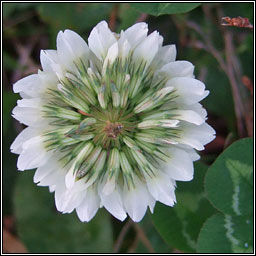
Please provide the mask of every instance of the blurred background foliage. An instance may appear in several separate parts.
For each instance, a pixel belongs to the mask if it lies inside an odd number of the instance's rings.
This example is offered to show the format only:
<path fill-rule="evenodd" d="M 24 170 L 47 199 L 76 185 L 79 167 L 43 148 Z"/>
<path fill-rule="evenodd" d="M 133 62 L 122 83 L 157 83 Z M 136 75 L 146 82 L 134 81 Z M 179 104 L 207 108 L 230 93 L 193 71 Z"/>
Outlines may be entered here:
<path fill-rule="evenodd" d="M 253 32 L 247 28 L 221 26 L 221 17 L 247 17 L 252 24 L 254 6 L 252 2 L 187 4 L 177 3 L 52 3 L 2 3 L 3 11 L 3 91 L 3 217 L 4 231 L 9 235 L 4 242 L 4 251 L 9 252 L 56 253 L 88 253 L 131 252 L 140 253 L 209 252 L 219 250 L 223 252 L 250 252 L 252 231 L 241 224 L 243 220 L 250 221 L 252 212 L 246 212 L 245 216 L 235 217 L 235 221 L 242 230 L 238 230 L 238 236 L 248 239 L 240 246 L 231 246 L 229 237 L 225 237 L 225 247 L 217 249 L 212 245 L 205 242 L 210 234 L 218 240 L 218 231 L 224 236 L 227 232 L 222 224 L 231 214 L 220 209 L 208 198 L 215 197 L 205 191 L 204 181 L 207 168 L 226 147 L 236 140 L 253 135 L 253 107 L 252 84 L 254 72 L 253 55 Z M 206 150 L 202 153 L 201 163 L 195 164 L 195 179 L 189 183 L 178 183 L 177 194 L 178 203 L 173 209 L 157 203 L 154 216 L 148 212 L 141 223 L 134 223 L 127 219 L 123 224 L 102 209 L 90 223 L 80 223 L 75 213 L 64 216 L 56 211 L 53 194 L 49 193 L 48 188 L 37 187 L 32 181 L 33 171 L 22 173 L 17 172 L 16 165 L 17 157 L 9 152 L 10 144 L 24 127 L 11 117 L 11 112 L 19 98 L 12 90 L 13 83 L 25 76 L 36 72 L 40 67 L 40 49 L 56 49 L 56 37 L 59 30 L 72 29 L 81 35 L 86 41 L 92 28 L 101 20 L 107 20 L 112 31 L 119 32 L 142 20 L 148 23 L 150 32 L 158 30 L 164 38 L 164 44 L 177 44 L 177 60 L 187 60 L 195 64 L 195 76 L 204 82 L 210 94 L 202 103 L 209 113 L 208 123 L 216 129 L 217 137 L 213 142 L 206 146 Z M 251 141 L 243 141 L 243 146 L 248 154 L 245 158 L 251 159 L 251 155 L 246 149 L 252 147 Z M 210 178 L 213 167 L 208 177 L 209 189 L 214 186 Z M 240 154 L 241 149 L 239 144 L 232 152 Z M 209 227 L 216 227 L 216 234 L 209 232 Z M 251 189 L 246 188 L 244 196 L 250 195 Z M 223 184 L 234 176 L 227 176 Z M 252 171 L 252 161 L 247 168 Z M 235 172 L 232 168 L 229 173 Z M 233 196 L 226 194 L 227 198 Z M 241 166 L 240 161 L 237 168 Z"/>

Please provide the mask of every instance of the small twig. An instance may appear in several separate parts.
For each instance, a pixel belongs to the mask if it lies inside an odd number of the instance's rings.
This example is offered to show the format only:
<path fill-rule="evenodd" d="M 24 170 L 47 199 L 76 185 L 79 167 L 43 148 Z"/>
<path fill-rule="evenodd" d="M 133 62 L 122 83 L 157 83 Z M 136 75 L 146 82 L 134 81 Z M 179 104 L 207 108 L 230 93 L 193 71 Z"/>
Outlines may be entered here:
<path fill-rule="evenodd" d="M 141 22 L 147 21 L 145 20 L 148 18 L 148 14 L 144 13 L 142 13 L 138 18 L 136 21 L 136 23 Z"/>
<path fill-rule="evenodd" d="M 250 91 L 250 95 L 253 96 L 253 84 L 249 77 L 244 75 L 242 78 L 242 82 L 246 88 Z"/>
<path fill-rule="evenodd" d="M 253 125 L 254 125 L 253 118 L 253 84 L 249 77 L 245 76 L 242 77 L 242 82 L 246 88 L 250 91 L 250 95 L 249 99 L 247 99 L 245 103 L 246 109 L 245 117 L 246 127 L 248 135 L 248 136 L 252 137 L 253 135 L 254 128 Z"/>
<path fill-rule="evenodd" d="M 31 54 L 39 38 L 38 36 L 34 36 L 36 37 L 32 37 L 29 43 L 25 45 L 23 45 L 17 40 L 14 41 L 14 46 L 17 53 L 19 55 L 18 62 L 21 67 L 27 66 L 26 72 L 22 71 L 21 69 L 17 69 L 13 74 L 12 77 L 11 82 L 14 82 L 18 80 L 22 77 L 23 73 L 26 75 L 33 73 L 38 70 L 39 66 L 35 64 L 33 60 L 31 58 Z"/>
<path fill-rule="evenodd" d="M 225 149 L 230 145 L 231 145 L 232 142 L 234 142 L 234 138 L 235 140 L 234 135 L 231 131 L 227 136 L 224 143 L 223 150 Z"/>
<path fill-rule="evenodd" d="M 134 253 L 138 245 L 139 239 L 139 237 L 137 233 L 135 237 L 135 238 L 131 246 L 128 248 L 127 253 Z"/>
<path fill-rule="evenodd" d="M 133 223 L 133 222 L 130 218 L 125 224 L 122 229 L 115 243 L 114 247 L 113 252 L 116 253 L 119 251 L 122 245 L 124 239 L 127 233 L 131 227 Z"/>
<path fill-rule="evenodd" d="M 4 27 L 4 29 L 10 29 L 12 27 L 16 26 L 21 23 L 34 17 L 37 14 L 33 11 L 29 11 L 29 12 L 24 13 L 16 18 L 17 19 L 10 19 L 12 20 L 5 19 L 3 23 Z"/>
<path fill-rule="evenodd" d="M 232 57 L 234 53 L 231 34 L 228 32 L 224 34 L 225 47 L 225 51 L 227 63 L 227 71 L 233 94 L 234 100 L 235 109 L 237 120 L 238 131 L 240 136 L 243 137 L 244 135 L 243 119 L 244 113 L 244 106 L 241 97 L 237 81 L 236 82 L 233 66 Z"/>
<path fill-rule="evenodd" d="M 227 72 L 226 72 L 231 85 L 234 100 L 235 110 L 237 120 L 237 124 L 238 132 L 239 136 L 242 137 L 246 136 L 245 123 L 245 107 L 243 103 L 242 97 L 244 96 L 242 89 L 244 89 L 239 86 L 239 82 L 241 85 L 241 71 L 239 63 L 235 53 L 231 31 L 222 28 L 222 31 L 225 44 L 225 52 L 226 58 Z M 223 15 L 223 11 L 218 6 L 217 11 L 219 19 L 224 16 Z"/>
<path fill-rule="evenodd" d="M 136 231 L 138 236 L 142 243 L 143 243 L 150 253 L 155 253 L 155 251 L 150 242 L 145 234 L 143 230 L 137 223 L 133 223 L 133 225 Z"/>
<path fill-rule="evenodd" d="M 111 31 L 115 31 L 116 23 L 117 16 L 118 14 L 119 4 L 115 4 L 111 11 L 109 21 L 109 27 Z"/>
<path fill-rule="evenodd" d="M 222 57 L 220 52 L 215 48 L 211 42 L 209 37 L 204 33 L 199 25 L 194 22 L 190 21 L 187 21 L 186 23 L 188 27 L 193 29 L 194 30 L 199 34 L 200 34 L 203 39 L 204 40 L 206 44 L 205 46 L 208 51 L 214 56 L 219 63 L 219 64 L 224 71 L 227 72 L 227 68 L 225 63 Z"/>
<path fill-rule="evenodd" d="M 238 82 L 241 81 L 241 73 L 238 61 L 235 55 L 234 47 L 232 41 L 232 36 L 230 31 L 223 31 L 222 30 L 225 44 L 225 48 L 226 62 L 223 58 L 221 54 L 213 45 L 211 41 L 211 37 L 204 33 L 200 26 L 194 22 L 190 21 L 186 21 L 186 25 L 196 31 L 202 38 L 204 42 L 197 42 L 197 46 L 202 49 L 209 51 L 215 58 L 218 62 L 220 66 L 226 74 L 230 82 L 234 99 L 236 118 L 237 116 L 237 124 L 238 132 L 240 137 L 244 137 L 246 133 L 244 125 L 245 108 L 242 100 L 243 92 L 240 92 Z M 223 16 L 220 9 L 217 8 L 218 14 Z"/>
<path fill-rule="evenodd" d="M 27 251 L 25 247 L 18 239 L 5 229 L 3 229 L 3 252 L 6 253 L 27 253 Z"/>
<path fill-rule="evenodd" d="M 206 80 L 207 75 L 208 71 L 206 67 L 202 67 L 199 71 L 198 78 L 199 80 L 204 81 Z"/>

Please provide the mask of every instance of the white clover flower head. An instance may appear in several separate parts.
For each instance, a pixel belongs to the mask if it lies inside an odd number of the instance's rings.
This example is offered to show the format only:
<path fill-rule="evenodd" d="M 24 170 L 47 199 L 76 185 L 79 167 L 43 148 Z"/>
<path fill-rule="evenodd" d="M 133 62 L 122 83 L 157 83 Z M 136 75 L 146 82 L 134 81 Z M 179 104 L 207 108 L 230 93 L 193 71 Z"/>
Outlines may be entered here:
<path fill-rule="evenodd" d="M 193 161 L 200 159 L 195 150 L 203 150 L 205 145 L 214 139 L 215 131 L 205 122 L 207 112 L 198 102 L 208 95 L 204 84 L 193 77 L 194 66 L 189 61 L 176 61 L 176 45 L 163 45 L 163 37 L 156 31 L 148 35 L 148 27 L 146 23 L 138 23 L 117 35 L 110 31 L 106 22 L 102 20 L 91 32 L 87 44 L 79 35 L 70 30 L 60 31 L 57 37 L 57 50 L 42 50 L 40 58 L 43 70 L 22 79 L 14 84 L 14 92 L 19 93 L 23 99 L 17 101 L 17 105 L 13 110 L 13 116 L 20 122 L 28 126 L 17 137 L 11 146 L 11 151 L 19 155 L 17 166 L 20 171 L 37 168 L 33 181 L 40 186 L 49 186 L 49 190 L 55 193 L 56 208 L 63 213 L 70 213 L 75 209 L 81 221 L 88 221 L 92 219 L 99 208 L 104 206 L 112 215 L 122 221 L 129 215 L 136 223 L 142 219 L 148 207 L 153 212 L 156 200 L 173 207 L 175 201 L 175 181 L 188 181 L 193 179 Z"/>

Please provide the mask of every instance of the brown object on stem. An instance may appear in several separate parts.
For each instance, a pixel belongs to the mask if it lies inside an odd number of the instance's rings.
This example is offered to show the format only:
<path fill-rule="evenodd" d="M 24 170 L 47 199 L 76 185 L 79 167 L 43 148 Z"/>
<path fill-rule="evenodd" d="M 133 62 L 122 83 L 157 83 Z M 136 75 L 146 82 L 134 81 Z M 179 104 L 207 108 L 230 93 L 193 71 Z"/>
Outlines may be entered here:
<path fill-rule="evenodd" d="M 243 86 L 239 86 L 242 84 L 242 75 L 240 69 L 239 61 L 235 53 L 233 42 L 233 36 L 232 31 L 222 28 L 221 30 L 224 41 L 225 49 L 225 60 L 222 55 L 222 53 L 213 45 L 210 33 L 205 33 L 200 26 L 196 23 L 192 21 L 186 21 L 186 26 L 194 30 L 202 37 L 203 41 L 200 41 L 199 48 L 207 51 L 211 53 L 215 58 L 218 62 L 223 71 L 225 72 L 229 80 L 231 87 L 235 105 L 235 110 L 237 122 L 237 127 L 238 133 L 240 138 L 250 136 L 248 131 L 251 130 L 251 126 L 247 120 L 246 113 L 250 110 L 246 109 L 245 102 L 249 101 L 244 90 Z M 217 6 L 218 19 L 224 16 L 222 10 Z M 246 21 L 240 21 L 239 26 L 245 26 L 249 27 Z M 230 20 L 230 26 L 232 25 L 231 23 L 235 20 Z M 205 15 L 208 20 L 209 16 Z M 238 25 L 237 23 L 234 24 Z"/>
<path fill-rule="evenodd" d="M 225 26 L 230 26 L 244 28 L 250 28 L 252 30 L 253 28 L 252 23 L 251 25 L 248 18 L 244 18 L 239 16 L 234 18 L 226 17 L 222 17 L 222 21 L 223 20 L 228 23 L 223 23 L 220 25 Z"/>
<path fill-rule="evenodd" d="M 242 75 L 242 82 L 246 88 L 250 91 L 250 97 L 245 103 L 246 108 L 245 119 L 248 136 L 252 137 L 253 135 L 253 126 L 254 122 L 253 117 L 253 84 L 250 78 L 249 77 L 244 75 L 243 77 Z"/>
<path fill-rule="evenodd" d="M 142 13 L 138 18 L 136 21 L 136 23 L 139 22 L 145 22 L 148 17 L 148 14 L 144 13 Z"/>
<path fill-rule="evenodd" d="M 250 78 L 249 77 L 244 75 L 242 78 L 242 82 L 245 86 L 250 92 L 250 95 L 253 96 L 253 84 Z"/>

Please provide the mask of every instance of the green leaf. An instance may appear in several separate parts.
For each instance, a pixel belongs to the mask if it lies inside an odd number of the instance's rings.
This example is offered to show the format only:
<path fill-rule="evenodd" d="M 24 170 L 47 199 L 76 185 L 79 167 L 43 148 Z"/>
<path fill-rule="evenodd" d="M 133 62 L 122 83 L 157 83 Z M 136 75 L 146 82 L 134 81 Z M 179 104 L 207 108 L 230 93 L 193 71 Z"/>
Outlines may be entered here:
<path fill-rule="evenodd" d="M 111 252 L 113 240 L 111 222 L 110 224 L 109 214 L 102 210 L 97 213 L 96 217 L 88 223 L 84 223 L 79 220 L 75 213 L 69 214 L 60 214 L 55 208 L 54 199 L 54 195 L 49 192 L 48 188 L 37 187 L 32 181 L 33 171 L 27 171 L 25 172 L 20 172 L 18 176 L 14 198 L 15 214 L 17 223 L 17 227 L 19 236 L 31 253 L 103 253 Z"/>
<path fill-rule="evenodd" d="M 86 39 L 86 37 L 94 26 L 99 22 L 103 20 L 107 20 L 109 16 L 110 11 L 113 6 L 113 3 L 40 3 L 37 7 L 37 11 L 39 15 L 43 22 L 49 25 L 50 47 L 56 49 L 56 37 L 57 33 L 61 30 L 69 29 L 73 30 L 78 33 L 84 38 Z"/>
<path fill-rule="evenodd" d="M 116 32 L 121 32 L 119 31 L 124 30 L 136 23 L 136 21 L 139 17 L 140 13 L 133 9 L 133 7 L 132 9 L 128 3 L 122 3 L 124 4 L 120 4 L 120 8 L 118 13 L 120 21 L 120 24 L 116 30 Z"/>
<path fill-rule="evenodd" d="M 202 4 L 200 3 L 131 3 L 130 5 L 137 10 L 141 12 L 150 14 L 155 16 L 159 16 L 165 14 L 175 14 L 184 13 L 190 11 L 195 8 Z"/>
<path fill-rule="evenodd" d="M 216 214 L 211 217 L 205 222 L 199 235 L 197 247 L 197 252 L 202 253 L 253 253 L 253 221 L 252 216 L 233 216 L 220 214 Z"/>
<path fill-rule="evenodd" d="M 200 163 L 195 163 L 195 176 L 192 182 L 178 182 L 176 192 L 177 200 L 177 204 L 172 208 L 159 203 L 156 206 L 152 218 L 157 230 L 163 238 L 171 247 L 187 252 L 195 252 L 197 238 L 200 230 L 205 220 L 215 212 L 205 197 L 203 185 L 204 176 L 208 167 Z"/>
<path fill-rule="evenodd" d="M 61 29 L 72 29 L 79 33 L 90 29 L 103 19 L 107 19 L 110 11 L 113 5 L 108 3 L 47 3 L 40 3 L 37 7 L 38 13 L 42 20 L 48 24 L 57 31 Z"/>
<path fill-rule="evenodd" d="M 216 160 L 208 170 L 206 175 L 205 184 L 206 191 L 208 195 L 208 198 L 216 208 L 226 214 L 233 215 L 243 215 L 252 214 L 253 210 L 253 142 L 252 138 L 245 138 L 247 139 L 242 139 L 234 143 L 225 150 Z"/>
<path fill-rule="evenodd" d="M 209 199 L 215 207 L 224 213 L 213 216 L 206 221 L 199 235 L 197 247 L 197 251 L 202 253 L 249 253 L 253 251 L 253 224 L 253 173 L 253 142 L 252 138 L 246 138 L 238 141 L 229 146 L 216 160 L 208 170 L 205 179 L 205 188 Z"/>

